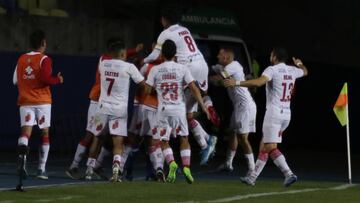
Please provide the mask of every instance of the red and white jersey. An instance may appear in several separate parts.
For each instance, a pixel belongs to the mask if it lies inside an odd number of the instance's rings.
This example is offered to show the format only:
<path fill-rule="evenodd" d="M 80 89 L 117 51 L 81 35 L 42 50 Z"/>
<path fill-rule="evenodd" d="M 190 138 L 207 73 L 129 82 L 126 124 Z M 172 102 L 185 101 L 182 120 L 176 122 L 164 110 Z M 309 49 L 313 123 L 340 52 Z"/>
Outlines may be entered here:
<path fill-rule="evenodd" d="M 234 87 L 227 88 L 228 94 L 234 105 L 238 104 L 247 108 L 250 103 L 254 103 L 253 99 L 247 87 L 236 86 Z M 221 75 L 225 78 L 231 77 L 233 78 L 237 81 L 245 81 L 245 75 L 243 69 L 243 68 L 239 62 L 235 61 L 234 61 L 224 67 L 222 73 L 221 71 Z"/>
<path fill-rule="evenodd" d="M 266 76 L 269 80 L 266 85 L 266 96 L 267 100 L 266 104 L 267 108 L 271 106 L 274 106 L 281 109 L 286 109 L 290 110 L 290 106 L 291 98 L 295 83 L 295 79 L 302 77 L 304 74 L 303 70 L 299 68 L 293 66 L 289 66 L 284 63 L 281 63 L 276 65 L 267 67 L 261 75 Z"/>
<path fill-rule="evenodd" d="M 173 40 L 176 45 L 177 50 L 176 51 L 177 62 L 182 63 L 180 64 L 185 64 L 196 60 L 203 59 L 203 56 L 199 50 L 189 30 L 186 28 L 177 24 L 175 24 L 162 31 L 157 40 L 157 44 L 156 44 L 155 48 L 161 50 L 162 45 L 165 41 L 166 40 Z"/>
<path fill-rule="evenodd" d="M 194 80 L 189 70 L 185 66 L 180 64 L 173 61 L 167 61 L 159 65 L 153 67 L 148 76 L 146 83 L 151 86 L 153 86 L 156 90 L 159 103 L 158 110 L 171 109 L 178 109 L 185 110 L 185 104 L 184 91 L 183 87 L 187 84 L 191 83 Z"/>
<path fill-rule="evenodd" d="M 121 60 L 117 59 L 110 59 L 101 61 L 99 66 L 100 80 L 101 89 L 100 93 L 99 104 L 99 112 L 104 114 L 122 117 L 123 116 L 127 116 L 127 112 L 128 100 L 129 95 L 130 77 L 135 83 L 139 83 L 144 80 L 144 78 L 133 64 L 125 62 Z"/>

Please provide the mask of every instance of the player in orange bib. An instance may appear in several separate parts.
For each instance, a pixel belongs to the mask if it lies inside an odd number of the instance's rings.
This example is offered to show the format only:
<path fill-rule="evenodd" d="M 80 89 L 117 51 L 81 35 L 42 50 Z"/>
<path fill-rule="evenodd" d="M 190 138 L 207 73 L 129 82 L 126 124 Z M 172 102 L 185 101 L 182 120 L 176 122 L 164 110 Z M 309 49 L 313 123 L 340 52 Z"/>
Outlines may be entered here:
<path fill-rule="evenodd" d="M 41 130 L 42 143 L 41 144 L 39 156 L 39 163 L 37 177 L 41 179 L 48 179 L 45 168 L 48 156 L 50 144 L 49 141 L 49 129 L 51 121 L 51 104 L 52 102 L 50 86 L 63 83 L 63 78 L 60 72 L 56 76 L 52 76 L 52 60 L 45 53 L 46 47 L 47 45 L 44 31 L 38 30 L 30 34 L 30 43 L 32 51 L 28 53 L 21 55 L 18 60 L 13 79 L 13 83 L 18 86 L 18 104 L 20 107 L 21 135 L 18 140 L 18 148 L 21 149 L 27 148 L 29 139 L 31 135 L 33 126 L 38 125 Z M 17 169 L 20 172 L 26 177 L 26 168 L 24 163 L 24 166 Z M 26 155 L 24 155 L 24 159 L 26 162 Z"/>

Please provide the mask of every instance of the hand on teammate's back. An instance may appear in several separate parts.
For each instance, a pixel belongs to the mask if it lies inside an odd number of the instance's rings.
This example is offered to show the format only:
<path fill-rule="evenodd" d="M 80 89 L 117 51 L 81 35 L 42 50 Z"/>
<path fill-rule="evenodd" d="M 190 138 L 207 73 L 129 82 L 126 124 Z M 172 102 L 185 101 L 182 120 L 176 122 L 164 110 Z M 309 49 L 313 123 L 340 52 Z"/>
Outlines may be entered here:
<path fill-rule="evenodd" d="M 57 77 L 59 78 L 61 85 L 64 81 L 63 76 L 62 77 L 61 73 L 60 71 L 57 75 Z"/>

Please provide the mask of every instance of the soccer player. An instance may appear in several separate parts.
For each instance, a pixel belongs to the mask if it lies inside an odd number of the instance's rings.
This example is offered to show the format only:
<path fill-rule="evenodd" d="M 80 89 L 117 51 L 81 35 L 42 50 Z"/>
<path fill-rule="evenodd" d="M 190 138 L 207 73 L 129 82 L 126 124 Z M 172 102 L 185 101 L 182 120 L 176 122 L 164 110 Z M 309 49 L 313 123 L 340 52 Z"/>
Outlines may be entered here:
<path fill-rule="evenodd" d="M 133 136 L 144 136 L 147 145 L 151 168 L 150 169 L 155 171 L 156 179 L 160 181 L 165 181 L 165 176 L 163 170 L 164 157 L 161 148 L 161 141 L 157 137 L 153 136 L 153 131 L 156 127 L 157 121 L 157 113 L 158 101 L 156 93 L 146 94 L 145 89 L 143 88 L 139 88 L 135 97 L 134 106 L 134 112 L 129 131 Z M 160 59 L 150 64 L 144 64 L 142 68 L 140 69 L 140 73 L 146 78 L 154 66 L 162 62 L 162 60 Z M 148 178 L 152 178 L 149 176 L 153 174 L 147 174 Z"/>
<path fill-rule="evenodd" d="M 65 171 L 68 176 L 73 179 L 80 179 L 79 164 L 86 153 L 88 149 L 91 145 L 93 141 L 94 136 L 91 132 L 92 125 L 94 124 L 94 120 L 97 110 L 98 100 L 100 96 L 100 75 L 97 67 L 95 81 L 91 89 L 89 96 L 90 102 L 88 110 L 87 119 L 86 134 L 84 138 L 82 138 L 77 146 L 73 161 L 68 170 Z M 103 146 L 98 154 L 98 150 L 94 153 L 98 156 L 96 160 L 96 165 L 94 171 L 96 174 L 104 179 L 106 178 L 103 173 L 101 169 L 101 165 L 104 157 L 110 155 L 112 151 L 110 151 Z M 100 57 L 98 65 L 104 60 L 111 59 L 111 57 L 108 52 L 110 45 L 116 42 L 122 40 L 118 38 L 110 38 L 107 42 L 106 46 L 108 51 Z M 143 44 L 141 43 L 136 46 L 136 47 L 131 49 L 127 49 L 127 56 L 131 56 L 136 54 L 140 52 L 143 48 Z M 97 145 L 101 146 L 101 143 L 97 143 L 97 141 L 95 141 Z M 88 179 L 92 179 L 89 176 Z"/>
<path fill-rule="evenodd" d="M 110 181 L 115 182 L 119 182 L 122 171 L 120 169 L 120 165 L 123 165 L 125 160 L 122 160 L 122 156 L 124 149 L 124 138 L 127 137 L 127 112 L 129 92 L 130 78 L 136 83 L 144 85 L 144 78 L 133 64 L 125 62 L 126 58 L 126 51 L 122 42 L 118 42 L 111 44 L 109 50 L 111 59 L 101 61 L 99 66 L 100 80 L 100 86 L 101 88 L 97 114 L 96 114 L 92 131 L 95 136 L 98 136 L 104 129 L 108 129 L 113 141 L 113 173 Z M 88 157 L 88 169 L 95 168 L 95 159 L 91 156 Z M 87 171 L 91 174 L 91 169 Z M 92 145 L 91 151 L 94 145 Z"/>
<path fill-rule="evenodd" d="M 253 153 L 252 148 L 248 140 L 249 133 L 254 133 L 256 128 L 256 105 L 247 87 L 234 86 L 236 87 L 227 87 L 228 94 L 232 102 L 234 110 L 232 114 L 230 128 L 233 129 L 236 138 L 232 140 L 232 137 L 228 142 L 235 142 L 231 145 L 235 145 L 235 149 L 230 149 L 230 153 L 227 153 L 227 162 L 223 165 L 223 169 L 233 170 L 232 161 L 236 153 L 237 143 L 240 144 L 244 152 L 244 154 L 248 164 L 248 174 L 255 170 L 254 156 Z M 238 81 L 245 81 L 245 75 L 242 67 L 240 63 L 234 60 L 234 51 L 230 48 L 220 48 L 217 58 L 220 65 L 218 72 L 221 74 L 222 78 L 232 78 Z"/>
<path fill-rule="evenodd" d="M 206 92 L 208 88 L 208 66 L 202 54 L 198 48 L 188 29 L 178 24 L 180 17 L 179 8 L 166 8 L 162 10 L 161 19 L 161 23 L 165 30 L 159 35 L 155 48 L 149 56 L 144 59 L 145 64 L 157 59 L 161 51 L 161 47 L 165 40 L 171 40 L 175 42 L 176 46 L 176 61 L 181 64 L 185 65 L 189 69 L 191 74 L 196 81 L 196 84 L 202 92 Z M 209 158 L 214 152 L 217 140 L 217 136 L 211 136 L 205 131 L 197 120 L 195 120 L 193 114 L 197 112 L 198 104 L 195 98 L 191 94 L 190 89 L 185 91 L 187 114 L 187 119 L 191 130 L 194 136 L 201 148 L 201 159 L 200 164 L 203 165 L 207 163 Z M 212 114 L 211 121 L 215 123 L 219 121 L 213 107 L 211 106 L 212 102 L 208 101 L 209 109 Z M 206 98 L 210 101 L 210 96 Z"/>
<path fill-rule="evenodd" d="M 284 186 L 289 186 L 297 181 L 297 176 L 292 172 L 287 163 L 284 156 L 279 150 L 277 145 L 282 142 L 282 137 L 283 133 L 290 123 L 291 114 L 290 105 L 292 93 L 295 85 L 295 80 L 301 77 L 308 75 L 308 71 L 300 59 L 292 58 L 294 63 L 298 67 L 290 66 L 285 64 L 288 58 L 287 51 L 283 48 L 274 48 L 271 53 L 270 60 L 272 65 L 265 69 L 261 77 L 252 80 L 244 81 L 239 81 L 235 79 L 229 79 L 224 82 L 225 86 L 230 87 L 239 85 L 245 87 L 259 87 L 266 84 L 266 111 L 263 124 L 263 137 L 260 146 L 260 151 L 255 166 L 255 171 L 240 180 L 249 185 L 254 185 L 257 178 L 263 169 L 269 156 L 270 156 L 276 166 L 281 170 L 285 177 Z"/>
<path fill-rule="evenodd" d="M 41 141 L 39 157 L 39 164 L 37 173 L 37 177 L 41 179 L 49 179 L 45 168 L 49 152 L 50 145 L 49 140 L 49 129 L 51 121 L 51 106 L 52 100 L 50 86 L 63 83 L 63 78 L 60 72 L 56 76 L 52 76 L 52 59 L 45 54 L 47 43 L 45 33 L 40 30 L 36 30 L 30 36 L 30 43 L 32 51 L 28 53 L 21 55 L 18 60 L 13 79 L 13 83 L 18 86 L 18 104 L 20 107 L 21 135 L 18 140 L 18 147 L 27 148 L 29 139 L 31 135 L 33 126 L 38 125 L 41 130 Z M 24 167 L 18 169 L 26 176 L 25 164 Z M 23 159 L 27 159 L 25 155 Z"/>
<path fill-rule="evenodd" d="M 210 119 L 210 115 L 204 104 L 199 90 L 196 86 L 193 78 L 189 70 L 184 65 L 174 62 L 176 51 L 176 44 L 171 40 L 165 40 L 162 46 L 161 53 L 165 61 L 165 62 L 153 68 L 149 74 L 146 83 L 147 92 L 151 92 L 152 88 L 156 90 L 159 103 L 158 107 L 157 116 L 158 117 L 157 126 L 153 133 L 162 141 L 162 148 L 165 159 L 169 167 L 169 172 L 167 178 L 167 182 L 174 182 L 176 178 L 176 173 L 178 166 L 174 160 L 173 151 L 169 145 L 170 135 L 180 136 L 180 152 L 183 168 L 183 172 L 188 183 L 192 184 L 194 180 L 191 174 L 190 167 L 191 150 L 188 140 L 188 126 L 186 120 L 186 111 L 184 90 L 183 87 L 187 85 L 196 100 L 200 105 L 202 109 Z"/>

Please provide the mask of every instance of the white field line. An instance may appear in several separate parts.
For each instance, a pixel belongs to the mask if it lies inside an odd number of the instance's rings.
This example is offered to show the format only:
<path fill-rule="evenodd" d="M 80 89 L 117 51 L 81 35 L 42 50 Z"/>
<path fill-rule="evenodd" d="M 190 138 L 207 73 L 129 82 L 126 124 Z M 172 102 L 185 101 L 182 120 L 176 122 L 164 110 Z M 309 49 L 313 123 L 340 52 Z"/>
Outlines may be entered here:
<path fill-rule="evenodd" d="M 60 197 L 49 199 L 40 199 L 29 201 L 31 202 L 44 203 L 56 201 L 66 201 L 71 200 L 77 198 L 81 198 L 84 196 L 62 196 L 64 197 Z M 4 201 L 0 201 L 0 203 L 13 203 L 16 201 L 14 200 L 6 200 Z"/>
<path fill-rule="evenodd" d="M 193 201 L 193 200 L 182 202 L 180 203 L 196 203 L 200 202 L 217 203 L 223 203 L 237 201 L 252 198 L 254 198 L 266 196 L 283 195 L 288 194 L 293 194 L 311 192 L 317 191 L 328 190 L 344 190 L 354 186 L 356 186 L 356 184 L 343 184 L 345 185 L 341 185 L 329 188 L 310 188 L 298 190 L 292 190 L 280 192 L 276 192 L 258 193 L 242 195 L 238 195 L 230 197 L 222 198 L 213 200 L 205 201 Z"/>

